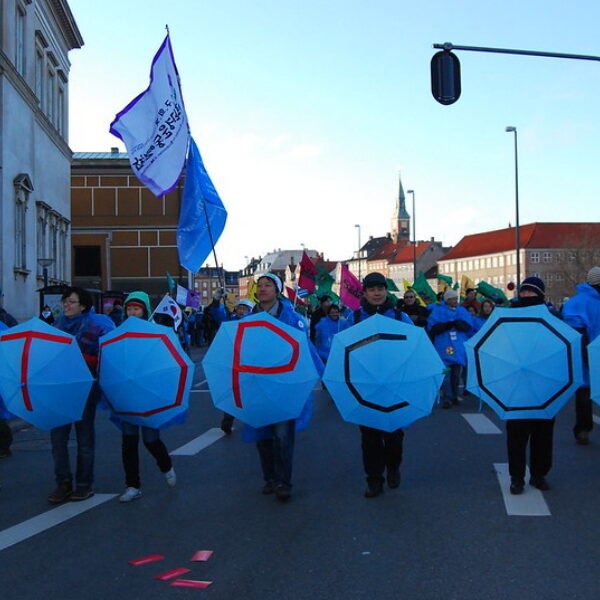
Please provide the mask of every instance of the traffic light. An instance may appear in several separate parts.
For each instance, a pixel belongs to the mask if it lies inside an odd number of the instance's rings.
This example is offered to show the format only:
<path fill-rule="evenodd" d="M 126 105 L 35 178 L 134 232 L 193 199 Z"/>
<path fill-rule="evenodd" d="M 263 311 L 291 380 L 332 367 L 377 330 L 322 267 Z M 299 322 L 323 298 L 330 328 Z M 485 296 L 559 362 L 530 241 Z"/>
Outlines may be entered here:
<path fill-rule="evenodd" d="M 431 88 L 433 97 L 440 103 L 446 105 L 452 104 L 460 98 L 461 90 L 460 63 L 458 57 L 449 50 L 441 50 L 434 55 L 431 60 Z"/>

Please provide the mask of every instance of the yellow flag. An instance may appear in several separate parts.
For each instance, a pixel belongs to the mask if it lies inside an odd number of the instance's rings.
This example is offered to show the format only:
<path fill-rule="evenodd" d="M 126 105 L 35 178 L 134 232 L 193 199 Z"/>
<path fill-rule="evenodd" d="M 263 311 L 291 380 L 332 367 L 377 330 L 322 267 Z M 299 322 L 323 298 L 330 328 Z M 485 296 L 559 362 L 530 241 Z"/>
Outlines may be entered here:
<path fill-rule="evenodd" d="M 415 292 L 415 291 L 412 287 L 409 281 L 405 279 L 403 279 L 403 283 L 404 291 L 412 290 L 415 294 L 416 299 L 417 303 L 421 306 L 426 306 L 426 304 L 419 294 Z"/>
<path fill-rule="evenodd" d="M 248 285 L 248 297 L 252 302 L 257 303 L 258 299 L 256 295 L 256 290 L 257 286 L 256 282 L 253 278 L 249 280 Z"/>
<path fill-rule="evenodd" d="M 475 289 L 477 287 L 474 281 L 465 275 L 462 275 L 461 282 L 460 290 L 460 294 L 461 298 L 465 298 L 467 294 L 466 290 L 470 288 Z"/>

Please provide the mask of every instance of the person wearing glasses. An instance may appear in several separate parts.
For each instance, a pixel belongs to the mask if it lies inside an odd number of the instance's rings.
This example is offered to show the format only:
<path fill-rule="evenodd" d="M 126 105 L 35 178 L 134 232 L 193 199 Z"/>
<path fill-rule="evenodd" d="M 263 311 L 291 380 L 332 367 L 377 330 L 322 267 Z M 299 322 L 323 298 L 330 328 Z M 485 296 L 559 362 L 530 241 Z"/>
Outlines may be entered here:
<path fill-rule="evenodd" d="M 81 420 L 74 423 L 51 429 L 51 441 L 55 475 L 57 488 L 46 498 L 50 504 L 59 504 L 68 500 L 79 501 L 85 500 L 94 494 L 93 487 L 95 436 L 94 423 L 96 408 L 100 395 L 98 384 L 94 381 Z M 115 328 L 114 324 L 107 316 L 97 314 L 92 311 L 93 302 L 90 293 L 79 287 L 69 287 L 62 296 L 63 315 L 55 321 L 54 326 L 58 329 L 74 336 L 93 377 L 97 376 L 99 345 L 99 338 Z M 68 449 L 69 436 L 74 424 L 77 441 L 77 454 L 75 480 L 74 488 Z"/>
<path fill-rule="evenodd" d="M 416 292 L 411 289 L 405 291 L 403 299 L 404 300 L 402 308 L 403 312 L 408 315 L 415 325 L 422 327 L 426 327 L 427 323 L 427 319 L 429 315 L 429 311 L 417 301 Z"/>

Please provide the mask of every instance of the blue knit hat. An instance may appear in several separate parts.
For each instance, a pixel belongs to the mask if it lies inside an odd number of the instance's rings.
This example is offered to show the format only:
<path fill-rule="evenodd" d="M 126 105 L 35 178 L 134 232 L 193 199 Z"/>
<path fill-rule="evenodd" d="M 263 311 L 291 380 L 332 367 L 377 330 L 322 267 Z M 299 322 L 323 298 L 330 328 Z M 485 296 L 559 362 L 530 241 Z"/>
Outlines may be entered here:
<path fill-rule="evenodd" d="M 524 279 L 519 288 L 519 292 L 526 290 L 533 291 L 537 295 L 541 297 L 545 297 L 545 285 L 542 279 L 538 277 L 532 276 Z"/>

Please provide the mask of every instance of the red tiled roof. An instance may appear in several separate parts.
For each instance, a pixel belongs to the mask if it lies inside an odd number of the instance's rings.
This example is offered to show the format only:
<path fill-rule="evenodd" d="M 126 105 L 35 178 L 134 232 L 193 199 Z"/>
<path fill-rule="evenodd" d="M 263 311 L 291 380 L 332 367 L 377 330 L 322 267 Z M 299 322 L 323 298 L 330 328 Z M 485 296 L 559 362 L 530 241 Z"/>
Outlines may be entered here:
<path fill-rule="evenodd" d="M 600 223 L 532 223 L 520 226 L 520 243 L 522 248 L 575 248 L 582 245 L 600 247 Z M 438 259 L 439 261 L 492 254 L 515 249 L 515 227 L 502 229 L 465 236 L 446 254 Z"/>
<path fill-rule="evenodd" d="M 393 259 L 389 261 L 389 264 L 413 263 L 413 244 L 409 243 L 400 250 Z M 416 250 L 416 256 L 419 257 L 431 246 L 431 242 L 418 242 Z"/>
<path fill-rule="evenodd" d="M 390 241 L 383 245 L 380 249 L 370 256 L 369 255 L 368 261 L 383 260 L 392 258 L 395 254 L 406 246 L 407 242 L 405 241 L 399 242 L 397 243 Z"/>

